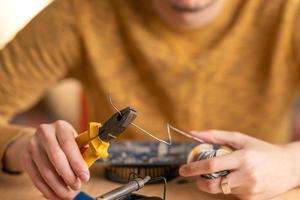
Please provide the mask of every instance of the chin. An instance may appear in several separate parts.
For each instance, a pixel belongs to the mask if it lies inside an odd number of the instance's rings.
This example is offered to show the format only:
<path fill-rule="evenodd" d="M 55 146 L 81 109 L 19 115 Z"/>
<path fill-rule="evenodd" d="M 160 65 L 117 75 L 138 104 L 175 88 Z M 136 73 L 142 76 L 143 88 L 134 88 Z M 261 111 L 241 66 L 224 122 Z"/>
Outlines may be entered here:
<path fill-rule="evenodd" d="M 176 20 L 171 20 L 173 19 L 168 20 L 170 25 L 171 25 L 177 28 L 182 29 L 195 29 L 199 27 L 203 24 L 201 19 L 196 19 L 195 21 L 195 17 L 193 15 L 189 14 L 181 14 L 176 17 Z"/>

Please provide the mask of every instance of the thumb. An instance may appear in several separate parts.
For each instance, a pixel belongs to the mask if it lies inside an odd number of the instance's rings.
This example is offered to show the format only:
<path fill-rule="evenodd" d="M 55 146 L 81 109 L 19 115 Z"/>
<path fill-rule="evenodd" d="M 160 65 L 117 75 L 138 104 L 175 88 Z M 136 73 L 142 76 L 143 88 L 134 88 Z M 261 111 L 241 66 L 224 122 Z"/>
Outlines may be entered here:
<path fill-rule="evenodd" d="M 205 142 L 215 144 L 225 145 L 231 147 L 235 149 L 241 149 L 245 146 L 249 139 L 249 137 L 243 134 L 237 132 L 233 132 L 216 130 L 209 130 L 207 131 L 190 131 L 191 135 L 205 141 Z"/>

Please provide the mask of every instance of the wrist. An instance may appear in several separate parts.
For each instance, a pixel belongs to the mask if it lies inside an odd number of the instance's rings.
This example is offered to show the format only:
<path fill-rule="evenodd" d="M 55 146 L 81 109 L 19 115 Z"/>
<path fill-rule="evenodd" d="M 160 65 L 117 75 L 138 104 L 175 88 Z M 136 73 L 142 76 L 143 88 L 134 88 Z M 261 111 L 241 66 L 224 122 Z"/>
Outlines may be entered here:
<path fill-rule="evenodd" d="M 23 171 L 22 167 L 21 158 L 23 150 L 26 146 L 28 142 L 32 136 L 32 134 L 26 133 L 24 133 L 19 136 L 12 141 L 11 142 L 7 147 L 4 154 L 2 162 L 3 162 L 3 170 L 8 172 L 15 173 L 19 173 Z"/>

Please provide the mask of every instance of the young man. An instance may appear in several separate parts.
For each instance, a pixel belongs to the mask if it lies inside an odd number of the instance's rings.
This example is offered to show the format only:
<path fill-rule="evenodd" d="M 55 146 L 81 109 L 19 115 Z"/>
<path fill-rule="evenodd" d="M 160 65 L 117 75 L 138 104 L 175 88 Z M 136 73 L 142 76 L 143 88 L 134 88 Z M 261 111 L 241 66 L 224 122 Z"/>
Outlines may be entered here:
<path fill-rule="evenodd" d="M 86 90 L 91 108 L 91 120 L 104 120 L 111 112 L 111 108 L 106 99 L 109 92 L 117 105 L 132 105 L 140 111 L 139 124 L 155 132 L 165 130 L 165 123 L 169 122 L 181 129 L 196 130 L 193 134 L 207 142 L 232 146 L 236 151 L 229 155 L 182 166 L 180 173 L 184 176 L 199 176 L 198 183 L 199 189 L 211 193 L 221 193 L 220 179 L 212 180 L 203 179 L 198 175 L 225 170 L 233 171 L 223 179 L 225 190 L 242 199 L 264 199 L 272 197 L 300 185 L 300 142 L 288 143 L 290 136 L 289 127 L 291 106 L 300 86 L 299 67 L 300 60 L 299 1 L 293 0 L 264 1 L 260 0 L 126 0 L 56 0 L 41 13 L 0 52 L 0 143 L 3 168 L 9 171 L 26 171 L 38 189 L 49 199 L 71 199 L 84 181 L 89 180 L 89 171 L 81 156 L 74 139 L 76 132 L 71 125 L 63 121 L 41 125 L 36 129 L 26 129 L 9 124 L 9 119 L 16 113 L 32 105 L 46 90 L 61 79 L 73 76 L 82 82 Z M 138 132 L 131 130 L 130 138 L 141 138 Z"/>

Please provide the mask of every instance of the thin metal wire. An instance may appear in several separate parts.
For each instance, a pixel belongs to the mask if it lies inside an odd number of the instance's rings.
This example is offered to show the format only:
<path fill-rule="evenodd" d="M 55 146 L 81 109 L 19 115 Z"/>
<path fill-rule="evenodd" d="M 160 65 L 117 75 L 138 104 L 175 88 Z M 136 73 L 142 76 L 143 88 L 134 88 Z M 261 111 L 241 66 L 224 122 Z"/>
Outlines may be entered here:
<path fill-rule="evenodd" d="M 199 142 L 202 143 L 204 143 L 204 141 L 196 137 L 192 136 L 192 135 L 181 130 L 176 128 L 173 126 L 169 124 L 167 124 L 167 129 L 169 136 L 172 129 L 173 132 L 175 132 L 179 133 L 189 138 Z"/>
<path fill-rule="evenodd" d="M 196 137 L 192 136 L 192 135 L 177 128 L 176 128 L 168 123 L 167 124 L 168 139 L 170 141 L 168 142 L 159 138 L 155 136 L 151 133 L 138 125 L 132 122 L 131 125 L 133 125 L 133 126 L 141 131 L 146 134 L 160 142 L 164 143 L 170 146 L 172 145 L 171 129 L 174 132 L 179 133 L 184 136 L 196 141 L 201 142 L 199 143 L 204 143 L 204 141 Z M 109 94 L 109 99 L 110 103 L 114 110 L 118 112 L 121 116 L 122 115 L 119 109 L 113 104 L 111 96 Z"/>
<path fill-rule="evenodd" d="M 113 104 L 112 99 L 110 93 L 109 95 L 109 101 L 114 110 L 116 110 L 122 117 L 122 115 L 119 109 Z"/>
<path fill-rule="evenodd" d="M 144 133 L 157 140 L 170 146 L 172 145 L 172 139 L 170 133 L 168 134 L 169 140 L 169 142 L 163 140 L 155 136 L 149 132 L 138 125 L 134 123 L 131 123 L 131 125 L 132 125 Z"/>
<path fill-rule="evenodd" d="M 136 128 L 140 130 L 142 132 L 146 134 L 160 142 L 161 142 L 170 146 L 172 145 L 172 140 L 170 132 L 168 132 L 168 136 L 169 142 L 166 141 L 159 138 L 155 136 L 151 133 L 138 125 L 132 122 L 131 125 L 132 125 Z M 109 99 L 110 103 L 114 110 L 116 110 L 122 117 L 122 114 L 118 108 L 113 104 L 111 96 L 109 94 Z"/>

